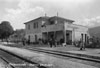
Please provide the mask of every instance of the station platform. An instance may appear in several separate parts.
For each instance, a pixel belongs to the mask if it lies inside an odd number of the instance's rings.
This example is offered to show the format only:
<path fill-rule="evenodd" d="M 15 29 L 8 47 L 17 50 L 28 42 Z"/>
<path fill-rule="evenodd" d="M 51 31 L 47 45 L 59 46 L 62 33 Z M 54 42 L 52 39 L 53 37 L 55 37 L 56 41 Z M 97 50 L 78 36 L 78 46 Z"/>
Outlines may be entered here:
<path fill-rule="evenodd" d="M 49 64 L 52 66 L 47 68 L 99 68 L 94 66 L 93 66 L 81 63 L 68 60 L 70 58 L 66 58 L 66 60 L 62 58 L 59 58 L 42 53 L 44 54 L 40 53 L 38 53 L 27 49 L 29 48 L 33 48 L 31 47 L 33 46 L 29 46 L 19 47 L 21 48 L 17 47 L 13 47 L 2 45 L 0 45 L 0 49 L 2 49 L 9 52 L 21 57 L 30 61 L 41 64 Z M 48 49 L 52 50 L 60 48 L 60 49 L 63 48 L 62 49 L 66 47 L 58 47 L 52 48 L 48 47 L 32 47 L 34 48 Z"/>

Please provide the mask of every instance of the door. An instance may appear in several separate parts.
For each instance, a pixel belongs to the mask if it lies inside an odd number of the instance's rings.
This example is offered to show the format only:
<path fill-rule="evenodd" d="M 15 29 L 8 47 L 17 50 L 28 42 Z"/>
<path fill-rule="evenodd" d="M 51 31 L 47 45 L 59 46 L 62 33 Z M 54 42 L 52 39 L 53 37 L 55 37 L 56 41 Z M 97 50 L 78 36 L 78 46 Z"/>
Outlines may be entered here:
<path fill-rule="evenodd" d="M 68 45 L 69 41 L 69 33 L 66 33 L 66 42 Z"/>
<path fill-rule="evenodd" d="M 28 37 L 28 40 L 30 40 L 30 34 Z"/>
<path fill-rule="evenodd" d="M 35 35 L 35 42 L 37 42 L 37 35 Z"/>

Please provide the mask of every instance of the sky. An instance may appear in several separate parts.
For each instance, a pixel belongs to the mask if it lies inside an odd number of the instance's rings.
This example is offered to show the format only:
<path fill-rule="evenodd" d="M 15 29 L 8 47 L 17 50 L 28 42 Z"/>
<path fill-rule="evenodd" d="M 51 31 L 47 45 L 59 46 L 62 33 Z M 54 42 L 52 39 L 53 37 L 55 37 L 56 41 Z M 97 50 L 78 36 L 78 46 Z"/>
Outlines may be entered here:
<path fill-rule="evenodd" d="M 16 29 L 20 29 L 25 28 L 25 24 L 24 23 L 26 22 L 34 19 L 41 16 L 45 16 L 45 12 L 46 14 L 46 15 L 50 17 L 52 16 L 56 16 L 58 11 L 58 16 L 63 17 L 67 19 L 70 19 L 76 21 L 73 23 L 86 26 L 91 27 L 100 26 L 100 0 L 0 0 L 0 22 L 5 21 L 9 21 L 15 30 Z"/>

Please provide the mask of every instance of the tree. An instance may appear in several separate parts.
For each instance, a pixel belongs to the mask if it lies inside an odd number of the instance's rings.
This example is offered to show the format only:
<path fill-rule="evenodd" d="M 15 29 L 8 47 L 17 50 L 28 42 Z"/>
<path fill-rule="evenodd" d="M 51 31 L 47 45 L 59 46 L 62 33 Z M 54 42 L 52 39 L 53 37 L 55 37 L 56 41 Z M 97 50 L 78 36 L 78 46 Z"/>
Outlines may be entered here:
<path fill-rule="evenodd" d="M 3 39 L 7 39 L 13 32 L 14 31 L 12 25 L 11 27 L 10 22 L 6 21 L 2 21 L 0 25 L 0 38 Z"/>

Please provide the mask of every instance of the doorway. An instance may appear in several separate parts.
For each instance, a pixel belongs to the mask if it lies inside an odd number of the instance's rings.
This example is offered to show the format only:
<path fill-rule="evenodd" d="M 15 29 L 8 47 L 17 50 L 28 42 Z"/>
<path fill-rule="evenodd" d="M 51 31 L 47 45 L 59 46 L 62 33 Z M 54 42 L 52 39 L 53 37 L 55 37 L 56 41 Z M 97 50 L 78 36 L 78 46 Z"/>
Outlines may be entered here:
<path fill-rule="evenodd" d="M 69 41 L 69 33 L 66 33 L 66 42 L 68 45 Z"/>
<path fill-rule="evenodd" d="M 37 42 L 37 35 L 35 35 L 35 42 Z"/>
<path fill-rule="evenodd" d="M 71 45 L 72 43 L 72 31 L 67 31 L 66 34 L 66 44 Z"/>

